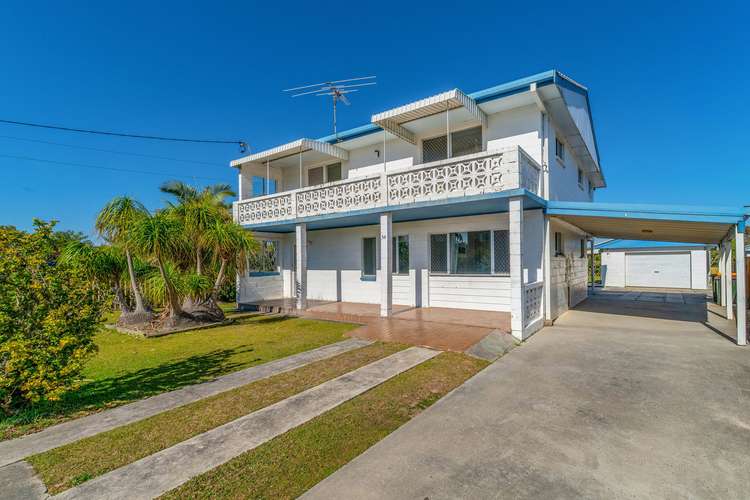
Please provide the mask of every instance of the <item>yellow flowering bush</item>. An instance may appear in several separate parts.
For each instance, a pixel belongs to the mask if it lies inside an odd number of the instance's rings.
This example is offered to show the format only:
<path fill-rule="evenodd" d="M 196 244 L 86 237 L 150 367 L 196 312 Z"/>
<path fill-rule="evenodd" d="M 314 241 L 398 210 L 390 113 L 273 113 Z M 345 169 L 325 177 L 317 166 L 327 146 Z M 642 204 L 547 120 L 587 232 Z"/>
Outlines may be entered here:
<path fill-rule="evenodd" d="M 92 339 L 101 317 L 102 306 L 85 275 L 84 269 L 58 263 L 59 251 L 53 231 L 54 224 L 35 220 L 35 231 L 29 234 L 11 227 L 0 227 L 0 406 L 7 414 L 41 400 L 58 400 L 62 394 L 78 386 L 80 373 L 86 360 L 97 349 Z"/>

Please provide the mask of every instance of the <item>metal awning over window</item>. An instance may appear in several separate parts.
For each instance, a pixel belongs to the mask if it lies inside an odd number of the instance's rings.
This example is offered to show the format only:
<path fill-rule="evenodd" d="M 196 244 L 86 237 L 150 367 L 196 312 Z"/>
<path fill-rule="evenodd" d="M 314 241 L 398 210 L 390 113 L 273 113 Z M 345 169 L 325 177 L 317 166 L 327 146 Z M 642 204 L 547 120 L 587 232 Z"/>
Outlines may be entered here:
<path fill-rule="evenodd" d="M 403 126 L 403 124 L 412 121 L 459 108 L 464 108 L 472 114 L 481 125 L 487 126 L 487 117 L 474 100 L 457 88 L 449 91 L 402 106 L 380 113 L 373 115 L 370 121 L 387 131 L 412 144 L 416 144 L 415 134 Z"/>
<path fill-rule="evenodd" d="M 324 142 L 304 138 L 280 146 L 246 156 L 231 162 L 231 166 L 238 167 L 244 164 L 254 162 L 269 162 L 292 155 L 312 151 L 331 158 L 341 160 L 348 160 L 348 151 L 335 145 Z"/>

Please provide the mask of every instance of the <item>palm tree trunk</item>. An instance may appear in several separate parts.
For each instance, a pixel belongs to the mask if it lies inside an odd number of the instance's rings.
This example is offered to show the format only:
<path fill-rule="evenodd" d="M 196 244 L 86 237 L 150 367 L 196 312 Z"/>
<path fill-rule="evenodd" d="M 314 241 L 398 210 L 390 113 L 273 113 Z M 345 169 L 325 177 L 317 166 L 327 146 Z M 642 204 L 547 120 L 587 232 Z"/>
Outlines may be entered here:
<path fill-rule="evenodd" d="M 120 309 L 122 314 L 125 314 L 131 312 L 128 306 L 127 301 L 123 292 L 122 288 L 117 284 L 113 286 L 113 290 Z"/>
<path fill-rule="evenodd" d="M 134 298 L 135 302 L 135 313 L 143 313 L 147 312 L 146 307 L 145 309 L 143 298 L 138 288 L 137 281 L 135 276 L 134 267 L 131 254 L 129 249 L 125 249 L 125 253 L 127 264 L 129 277 Z"/>
<path fill-rule="evenodd" d="M 196 274 L 201 276 L 202 272 L 202 254 L 201 249 L 199 245 L 196 245 Z"/>
<path fill-rule="evenodd" d="M 169 316 L 173 318 L 184 315 L 178 297 L 174 288 L 165 271 L 163 262 L 161 258 L 157 256 L 157 262 L 160 274 L 164 282 L 167 299 L 167 305 L 169 309 Z"/>
<path fill-rule="evenodd" d="M 227 263 L 227 258 L 222 258 L 219 270 L 212 290 L 211 297 L 214 301 L 218 303 L 218 294 L 223 281 L 226 269 Z"/>

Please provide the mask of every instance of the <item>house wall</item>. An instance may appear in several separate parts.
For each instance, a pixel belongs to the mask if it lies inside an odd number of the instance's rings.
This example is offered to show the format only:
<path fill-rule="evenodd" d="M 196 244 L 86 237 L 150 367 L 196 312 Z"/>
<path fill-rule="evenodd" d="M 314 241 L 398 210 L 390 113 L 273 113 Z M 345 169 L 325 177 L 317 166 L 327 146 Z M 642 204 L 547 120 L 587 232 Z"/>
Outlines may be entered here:
<path fill-rule="evenodd" d="M 467 231 L 508 229 L 508 213 L 398 223 L 393 224 L 393 235 L 408 235 L 410 247 L 410 268 L 408 274 L 393 275 L 393 304 L 503 311 L 510 311 L 510 277 L 506 275 L 458 275 L 430 274 L 429 269 L 429 234 Z M 315 300 L 380 303 L 380 279 L 362 279 L 362 238 L 379 236 L 379 225 L 350 228 L 308 231 L 308 259 L 307 298 Z M 258 239 L 273 238 L 280 240 L 280 274 L 272 277 L 241 277 L 239 302 L 294 296 L 293 279 L 293 235 L 258 235 Z M 542 280 L 543 215 L 541 210 L 529 210 L 524 212 L 524 238 L 523 273 L 526 283 Z"/>
<path fill-rule="evenodd" d="M 584 183 L 582 187 L 578 184 L 578 170 L 579 164 L 568 144 L 567 144 L 562 136 L 561 139 L 565 147 L 565 157 L 563 161 L 556 157 L 555 150 L 555 141 L 557 136 L 557 132 L 554 126 L 550 127 L 549 136 L 549 164 L 550 188 L 549 199 L 557 201 L 559 200 L 570 201 L 593 201 L 594 196 L 590 195 L 588 187 L 590 181 L 584 173 Z"/>
<path fill-rule="evenodd" d="M 550 223 L 552 246 L 550 277 L 550 303 L 551 319 L 555 319 L 561 314 L 584 300 L 587 296 L 587 257 L 580 257 L 580 240 L 585 237 L 585 233 L 575 230 L 572 226 L 558 222 L 553 219 Z M 554 232 L 561 232 L 563 236 L 563 256 L 554 255 Z"/>
<path fill-rule="evenodd" d="M 604 287 L 626 287 L 626 254 L 643 253 L 690 253 L 691 289 L 702 290 L 708 287 L 707 279 L 708 273 L 708 252 L 704 249 L 674 247 L 662 248 L 653 247 L 642 249 L 601 249 L 602 281 Z"/>

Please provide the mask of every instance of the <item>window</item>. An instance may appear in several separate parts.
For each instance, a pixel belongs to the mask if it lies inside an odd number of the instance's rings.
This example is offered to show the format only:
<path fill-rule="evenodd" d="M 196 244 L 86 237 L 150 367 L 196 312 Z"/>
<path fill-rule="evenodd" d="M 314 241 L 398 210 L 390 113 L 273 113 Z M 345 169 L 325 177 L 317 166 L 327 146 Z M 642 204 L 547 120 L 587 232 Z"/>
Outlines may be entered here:
<path fill-rule="evenodd" d="M 368 238 L 363 238 L 363 242 L 362 247 L 363 247 L 362 268 L 362 276 L 366 278 L 373 278 L 376 276 L 377 262 L 377 251 L 376 246 L 377 240 L 373 236 Z"/>
<path fill-rule="evenodd" d="M 462 130 L 451 133 L 451 143 L 452 157 L 462 156 L 482 151 L 482 126 Z M 442 135 L 434 138 L 423 140 L 422 145 L 422 163 L 426 163 L 447 159 L 447 144 L 446 135 Z"/>
<path fill-rule="evenodd" d="M 564 145 L 560 140 L 556 138 L 555 141 L 555 152 L 556 156 L 564 166 L 565 156 L 565 149 Z"/>
<path fill-rule="evenodd" d="M 392 272 L 396 274 L 408 274 L 409 270 L 409 240 L 407 235 L 401 235 L 393 237 Z"/>
<path fill-rule="evenodd" d="M 338 181 L 342 179 L 341 170 L 341 163 L 337 163 L 326 166 L 326 182 L 331 182 Z"/>
<path fill-rule="evenodd" d="M 273 240 L 261 240 L 259 251 L 251 256 L 248 263 L 249 273 L 251 276 L 260 274 L 275 273 L 279 272 L 277 264 L 278 260 L 278 242 Z"/>
<path fill-rule="evenodd" d="M 491 271 L 490 231 L 477 231 L 473 232 L 450 233 L 450 246 L 451 274 L 489 274 Z"/>
<path fill-rule="evenodd" d="M 578 168 L 578 184 L 581 189 L 583 189 L 584 183 L 584 174 L 582 169 Z"/>
<path fill-rule="evenodd" d="M 563 241 L 563 237 L 561 232 L 555 232 L 554 235 L 555 252 L 555 256 L 564 256 Z"/>
<path fill-rule="evenodd" d="M 499 230 L 497 231 L 493 231 L 493 242 L 494 264 L 494 273 L 503 274 L 510 274 L 509 243 L 509 231 L 505 230 Z"/>
<path fill-rule="evenodd" d="M 266 178 L 261 176 L 252 176 L 252 197 L 256 197 L 261 196 L 268 194 L 272 194 L 276 193 L 277 181 L 274 179 L 268 179 L 268 185 L 266 185 Z"/>
<path fill-rule="evenodd" d="M 586 256 L 586 241 L 585 239 L 581 239 L 580 242 L 580 253 L 579 257 L 581 258 L 585 258 Z"/>
<path fill-rule="evenodd" d="M 447 234 L 434 234 L 430 236 L 430 270 L 434 273 L 447 273 L 447 265 L 448 261 L 447 250 Z"/>
<path fill-rule="evenodd" d="M 588 190 L 590 198 L 593 199 L 594 193 L 594 189 L 595 189 L 590 180 L 589 183 Z"/>
<path fill-rule="evenodd" d="M 435 234 L 430 236 L 430 272 L 435 273 L 444 273 L 460 275 L 465 274 L 508 274 L 510 269 L 509 260 L 509 234 L 507 230 L 460 232 L 445 234 Z"/>
<path fill-rule="evenodd" d="M 324 183 L 324 172 L 323 167 L 316 167 L 308 170 L 308 186 L 312 186 L 322 184 Z"/>

